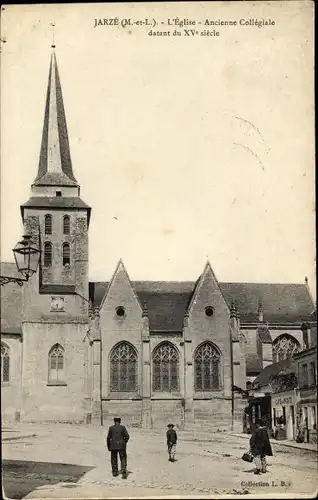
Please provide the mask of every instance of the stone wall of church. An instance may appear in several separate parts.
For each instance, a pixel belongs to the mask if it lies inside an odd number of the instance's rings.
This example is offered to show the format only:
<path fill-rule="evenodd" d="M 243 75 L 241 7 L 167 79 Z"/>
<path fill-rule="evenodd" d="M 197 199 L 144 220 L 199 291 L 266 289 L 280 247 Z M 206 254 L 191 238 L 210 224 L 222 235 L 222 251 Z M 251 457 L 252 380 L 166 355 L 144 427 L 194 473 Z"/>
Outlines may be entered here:
<path fill-rule="evenodd" d="M 103 385 L 103 396 L 112 400 L 129 399 L 133 397 L 140 397 L 142 392 L 142 342 L 141 338 L 142 328 L 142 311 L 138 301 L 132 289 L 124 268 L 120 267 L 115 275 L 108 291 L 107 296 L 101 306 L 100 313 L 100 325 L 102 341 Z M 118 343 L 124 341 L 128 343 L 136 350 L 138 366 L 136 391 L 130 393 L 116 392 L 112 390 L 110 383 L 110 359 L 113 349 Z"/>
<path fill-rule="evenodd" d="M 103 400 L 103 417 L 104 425 L 112 425 L 114 417 L 118 416 L 122 419 L 122 423 L 130 427 L 141 427 L 142 423 L 142 400 L 121 400 L 115 399 L 117 400 Z M 93 412 L 93 423 L 100 422 L 100 404 L 95 401 Z"/>
<path fill-rule="evenodd" d="M 21 407 L 21 367 L 22 347 L 22 343 L 20 339 L 11 337 L 8 335 L 3 335 L 1 338 L 1 343 L 8 349 L 9 355 L 9 382 L 3 382 L 1 388 L 1 414 L 3 422 L 10 422 L 19 420 L 19 418 Z"/>
<path fill-rule="evenodd" d="M 83 421 L 85 413 L 85 367 L 84 367 L 87 345 L 83 340 L 87 331 L 87 324 L 59 324 L 43 323 L 23 323 L 23 355 L 22 378 L 23 382 L 22 393 L 22 404 L 21 421 Z M 58 384 L 49 380 L 49 355 L 51 348 L 58 343 L 64 351 L 64 373 Z"/>

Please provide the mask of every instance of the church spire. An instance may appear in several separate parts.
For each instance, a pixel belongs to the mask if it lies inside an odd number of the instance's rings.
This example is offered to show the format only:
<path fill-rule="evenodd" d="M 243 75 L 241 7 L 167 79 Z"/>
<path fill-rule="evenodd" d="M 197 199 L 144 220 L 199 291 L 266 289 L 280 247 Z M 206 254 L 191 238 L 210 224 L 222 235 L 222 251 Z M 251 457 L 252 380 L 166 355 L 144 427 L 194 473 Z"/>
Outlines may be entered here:
<path fill-rule="evenodd" d="M 63 101 L 60 81 L 55 52 L 55 45 L 53 39 L 52 52 L 49 73 L 44 121 L 38 172 L 37 176 L 34 182 L 34 186 L 79 186 L 74 176 L 72 166 L 69 144 L 66 120 Z"/>

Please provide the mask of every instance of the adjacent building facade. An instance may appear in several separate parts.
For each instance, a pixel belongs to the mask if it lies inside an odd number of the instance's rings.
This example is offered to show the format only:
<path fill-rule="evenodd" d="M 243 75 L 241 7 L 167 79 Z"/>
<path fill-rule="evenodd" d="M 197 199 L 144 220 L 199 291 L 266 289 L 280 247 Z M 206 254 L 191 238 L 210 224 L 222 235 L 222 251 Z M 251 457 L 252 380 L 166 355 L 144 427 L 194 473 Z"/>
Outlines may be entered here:
<path fill-rule="evenodd" d="M 241 428 L 246 401 L 242 395 L 262 369 L 276 360 L 281 360 L 303 350 L 310 331 L 314 306 L 307 284 L 219 283 L 208 261 L 201 274 L 194 282 L 132 282 L 121 260 L 109 281 L 89 282 L 88 263 L 89 259 L 88 238 L 91 209 L 80 197 L 80 187 L 74 175 L 71 159 L 61 87 L 56 58 L 53 50 L 50 66 L 38 173 L 31 187 L 31 198 L 20 207 L 24 229 L 40 247 L 42 252 L 38 271 L 22 288 L 12 283 L 2 288 L 1 353 L 2 414 L 3 421 L 76 421 L 99 422 L 102 414 L 105 423 L 119 414 L 129 426 L 162 427 L 170 420 L 182 429 L 203 424 L 215 428 L 225 428 L 232 424 Z M 2 274 L 14 274 L 14 265 L 3 263 L 1 267 Z"/>

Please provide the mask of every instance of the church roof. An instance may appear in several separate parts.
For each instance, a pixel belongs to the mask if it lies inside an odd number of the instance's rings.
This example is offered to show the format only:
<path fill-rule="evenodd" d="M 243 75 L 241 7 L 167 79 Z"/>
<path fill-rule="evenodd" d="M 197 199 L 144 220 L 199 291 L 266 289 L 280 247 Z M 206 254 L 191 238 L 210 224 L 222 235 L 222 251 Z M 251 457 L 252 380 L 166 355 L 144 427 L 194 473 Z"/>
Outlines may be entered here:
<path fill-rule="evenodd" d="M 313 310 L 313 304 L 307 288 L 305 284 L 291 284 L 219 283 L 220 288 L 229 307 L 234 301 L 239 309 L 241 323 L 258 323 L 258 310 L 260 297 L 261 297 L 264 314 L 264 319 L 270 323 L 299 323 L 309 319 Z M 132 285 L 142 305 L 146 303 L 148 307 L 149 323 L 151 331 L 182 331 L 184 314 L 187 310 L 195 288 L 195 282 L 168 282 L 132 281 Z M 95 307 L 99 306 L 106 291 L 108 282 L 90 283 L 90 297 Z M 265 341 L 268 341 L 268 335 L 262 330 L 262 335 Z"/>
<path fill-rule="evenodd" d="M 49 73 L 43 130 L 38 171 L 37 177 L 34 182 L 35 185 L 74 186 L 78 185 L 73 173 L 70 151 L 67 127 L 64 107 L 61 86 L 55 52 L 53 51 L 51 58 Z"/>
<path fill-rule="evenodd" d="M 21 209 L 22 217 L 25 208 L 36 208 L 59 209 L 63 208 L 70 209 L 83 209 L 87 210 L 88 214 L 88 224 L 89 226 L 91 209 L 84 201 L 77 197 L 32 197 L 20 207 Z"/>
<path fill-rule="evenodd" d="M 90 209 L 90 207 L 78 197 L 32 197 L 25 203 L 20 207 L 39 208 L 79 208 Z"/>

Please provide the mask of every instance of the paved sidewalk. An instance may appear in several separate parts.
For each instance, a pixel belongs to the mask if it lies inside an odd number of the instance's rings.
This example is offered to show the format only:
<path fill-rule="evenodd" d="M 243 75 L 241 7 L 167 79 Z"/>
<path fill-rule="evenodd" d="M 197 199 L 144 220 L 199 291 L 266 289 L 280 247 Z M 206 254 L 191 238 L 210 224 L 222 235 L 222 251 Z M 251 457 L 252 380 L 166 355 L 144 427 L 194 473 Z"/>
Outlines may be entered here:
<path fill-rule="evenodd" d="M 318 448 L 317 444 L 313 443 L 298 443 L 294 441 L 286 440 L 282 441 L 278 441 L 274 439 L 270 439 L 271 443 L 272 444 L 276 447 L 277 446 L 283 446 L 300 449 L 303 450 L 318 452 Z M 250 439 L 250 435 L 242 433 L 232 433 L 230 432 L 226 434 L 228 434 L 232 436 L 238 437 L 246 439 Z"/>

